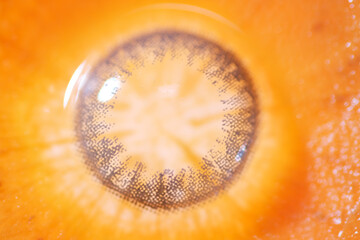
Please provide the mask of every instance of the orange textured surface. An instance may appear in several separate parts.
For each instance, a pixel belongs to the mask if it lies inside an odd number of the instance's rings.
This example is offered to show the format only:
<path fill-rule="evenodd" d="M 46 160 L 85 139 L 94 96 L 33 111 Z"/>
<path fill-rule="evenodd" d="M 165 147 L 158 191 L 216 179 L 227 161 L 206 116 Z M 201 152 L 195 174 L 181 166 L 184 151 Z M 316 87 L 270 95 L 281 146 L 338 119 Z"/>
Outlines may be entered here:
<path fill-rule="evenodd" d="M 136 208 L 129 204 L 118 200 L 95 182 L 74 155 L 72 113 L 62 110 L 63 93 L 74 71 L 94 50 L 105 49 L 118 33 L 120 27 L 126 29 L 126 23 L 117 18 L 141 6 L 161 2 L 149 1 L 55 1 L 0 1 L 0 160 L 0 239 L 239 239 L 359 239 L 360 213 L 360 169 L 359 135 L 360 97 L 359 64 L 360 4 L 356 1 L 295 0 L 247 1 L 181 1 L 218 13 L 237 25 L 245 37 L 239 41 L 248 47 L 233 51 L 242 55 L 253 78 L 262 102 L 260 109 L 263 113 L 264 125 L 249 168 L 237 184 L 221 197 L 203 205 L 175 213 L 161 214 Z M 218 37 L 224 45 L 236 45 L 238 39 L 231 39 L 230 34 Z M 198 20 L 204 29 L 211 24 Z M 134 25 L 141 26 L 142 22 L 131 21 Z M 159 23 L 172 19 L 157 19 Z"/>

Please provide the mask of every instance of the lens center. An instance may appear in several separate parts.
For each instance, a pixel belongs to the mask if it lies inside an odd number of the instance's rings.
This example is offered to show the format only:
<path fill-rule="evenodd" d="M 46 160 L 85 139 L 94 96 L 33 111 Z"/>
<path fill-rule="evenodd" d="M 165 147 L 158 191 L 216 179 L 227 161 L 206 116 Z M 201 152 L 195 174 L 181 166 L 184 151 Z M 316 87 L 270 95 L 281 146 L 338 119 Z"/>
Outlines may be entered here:
<path fill-rule="evenodd" d="M 152 172 L 160 171 L 166 168 L 170 168 L 174 170 L 180 170 L 188 166 L 196 167 L 199 161 L 216 142 L 216 138 L 222 135 L 222 119 L 224 115 L 223 105 L 220 100 L 217 88 L 207 79 L 206 75 L 199 70 L 205 62 L 199 59 L 194 61 L 192 65 L 189 65 L 185 56 L 172 57 L 170 52 L 167 52 L 161 61 L 147 64 L 133 73 L 126 81 L 120 78 L 110 78 L 118 82 L 119 88 L 115 99 L 111 105 L 115 106 L 110 110 L 106 120 L 110 123 L 114 123 L 106 135 L 119 137 L 133 161 L 140 161 Z M 104 83 L 104 88 L 108 87 Z"/>

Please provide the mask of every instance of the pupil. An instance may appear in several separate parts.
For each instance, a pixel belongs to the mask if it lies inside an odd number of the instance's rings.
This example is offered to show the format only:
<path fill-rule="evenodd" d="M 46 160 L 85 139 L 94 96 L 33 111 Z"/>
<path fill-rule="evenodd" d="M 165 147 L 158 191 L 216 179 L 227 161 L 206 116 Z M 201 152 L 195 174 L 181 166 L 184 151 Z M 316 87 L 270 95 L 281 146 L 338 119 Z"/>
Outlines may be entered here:
<path fill-rule="evenodd" d="M 75 118 L 76 132 L 86 164 L 103 185 L 110 189 L 121 198 L 145 208 L 170 210 L 189 206 L 214 196 L 225 189 L 241 171 L 255 135 L 257 115 L 256 97 L 249 78 L 239 61 L 233 54 L 216 43 L 197 35 L 179 31 L 157 31 L 134 38 L 117 47 L 106 57 L 94 66 L 80 94 L 76 109 L 77 113 Z"/>

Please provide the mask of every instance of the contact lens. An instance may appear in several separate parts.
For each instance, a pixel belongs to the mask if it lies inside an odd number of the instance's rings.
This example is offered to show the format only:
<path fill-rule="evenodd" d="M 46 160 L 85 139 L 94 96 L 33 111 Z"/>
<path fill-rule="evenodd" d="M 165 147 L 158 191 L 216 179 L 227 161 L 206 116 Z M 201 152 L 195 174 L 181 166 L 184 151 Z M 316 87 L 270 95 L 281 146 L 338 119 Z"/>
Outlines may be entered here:
<path fill-rule="evenodd" d="M 178 30 L 163 29 L 136 36 L 112 49 L 110 53 L 93 66 L 87 77 L 86 83 L 79 94 L 76 109 L 75 122 L 76 134 L 86 164 L 101 183 L 121 198 L 143 207 L 168 210 L 186 207 L 204 201 L 221 193 L 242 170 L 247 155 L 255 136 L 257 115 L 256 96 L 249 76 L 238 58 L 223 46 L 200 35 Z"/>

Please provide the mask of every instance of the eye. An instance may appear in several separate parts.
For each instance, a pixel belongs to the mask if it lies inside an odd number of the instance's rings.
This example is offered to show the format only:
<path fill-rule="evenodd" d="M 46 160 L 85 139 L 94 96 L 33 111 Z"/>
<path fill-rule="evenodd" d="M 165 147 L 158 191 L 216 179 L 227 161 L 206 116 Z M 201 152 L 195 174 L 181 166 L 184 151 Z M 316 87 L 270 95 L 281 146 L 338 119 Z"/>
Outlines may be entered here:
<path fill-rule="evenodd" d="M 356 236 L 357 214 L 357 105 L 357 26 L 358 6 L 352 2 L 256 2 L 222 2 L 194 1 L 193 5 L 175 4 L 144 5 L 119 1 L 94 4 L 78 2 L 35 5 L 6 3 L 0 29 L 0 53 L 1 99 L 4 104 L 1 108 L 0 173 L 0 236 L 6 239 L 73 239 L 151 239 L 155 238 L 230 239 L 348 238 Z M 202 186 L 191 190 L 176 185 L 164 192 L 157 182 L 170 183 L 169 176 L 181 173 L 182 169 L 186 169 L 188 185 Z M 215 66 L 210 69 L 242 69 L 233 75 L 226 91 L 221 91 L 224 82 L 223 75 L 208 76 L 205 65 L 211 61 Z M 203 160 L 215 149 L 227 159 L 228 167 L 202 169 Z M 197 88 L 188 87 L 180 101 L 176 94 L 186 79 L 198 79 Z M 152 137 L 166 136 L 157 149 L 139 150 Z M 174 69 L 187 74 L 176 82 L 168 77 Z M 242 117 L 224 131 L 223 124 L 240 112 Z M 156 188 L 140 194 L 153 175 Z M 77 79 L 70 94 L 64 96 L 72 75 Z M 203 108 L 216 105 L 215 115 L 212 119 Z M 138 165 L 142 166 L 141 181 L 133 181 Z M 155 89 L 161 99 L 149 108 Z M 159 49 L 163 41 L 166 54 L 147 54 Z M 130 174 L 125 178 L 115 176 L 122 168 Z M 195 155 L 187 156 L 184 146 L 190 146 Z M 115 147 L 116 157 L 109 157 L 110 147 Z M 174 114 L 164 114 L 181 109 L 175 123 Z M 160 114 L 160 124 L 149 124 Z M 213 61 L 214 52 L 222 57 L 220 61 Z M 166 83 L 147 81 L 151 76 Z M 198 42 L 202 44 L 205 55 L 199 52 Z M 228 138 L 234 139 L 238 129 L 241 137 L 227 142 Z M 203 180 L 204 174 L 207 180 L 215 175 L 216 182 Z M 184 104 L 189 104 L 172 109 L 164 107 Z M 128 128 L 129 119 L 134 119 L 132 128 Z M 230 98 L 239 104 L 229 106 Z M 139 89 L 136 83 L 149 84 Z M 181 120 L 190 112 L 188 122 Z M 192 178 L 190 169 L 198 176 Z M 126 162 L 128 155 L 134 160 Z M 166 129 L 160 134 L 160 126 Z M 150 113 L 144 117 L 147 108 Z"/>
<path fill-rule="evenodd" d="M 166 209 L 190 206 L 220 193 L 243 168 L 246 153 L 251 150 L 251 143 L 255 141 L 257 110 L 255 94 L 251 84 L 251 80 L 235 56 L 218 45 L 199 36 L 176 30 L 162 30 L 142 35 L 122 44 L 96 65 L 88 76 L 79 94 L 76 109 L 76 131 L 86 163 L 103 184 L 123 198 L 148 207 Z"/>
<path fill-rule="evenodd" d="M 292 162 L 284 164 L 285 151 L 276 161 L 268 162 L 273 168 L 259 168 L 257 164 L 265 166 L 263 153 L 278 152 L 285 142 L 294 137 L 291 131 L 274 131 L 274 126 L 285 125 L 289 120 L 286 111 L 281 110 L 275 114 L 266 110 L 279 104 L 281 97 L 266 89 L 270 80 L 257 75 L 264 69 L 253 71 L 258 65 L 251 63 L 252 53 L 246 52 L 251 46 L 239 30 L 232 23 L 218 15 L 193 6 L 173 4 L 146 7 L 125 16 L 127 25 L 123 31 L 123 39 L 114 41 L 105 53 L 89 64 L 83 63 L 73 75 L 80 81 L 76 83 L 72 77 L 65 95 L 65 105 L 70 104 L 68 111 L 72 118 L 80 149 L 73 152 L 73 156 L 79 158 L 78 163 L 83 162 L 91 170 L 87 175 L 95 175 L 103 189 L 111 192 L 119 198 L 110 198 L 120 203 L 123 199 L 145 208 L 172 210 L 202 204 L 209 209 L 221 202 L 234 190 L 243 196 L 237 201 L 268 202 L 263 186 L 249 190 L 251 178 L 257 173 L 259 178 L 267 178 L 271 170 L 274 179 L 282 178 L 282 169 L 293 167 Z M 215 117 L 202 115 L 203 107 L 215 112 Z M 274 139 L 272 147 L 265 141 L 270 134 Z M 173 93 L 164 92 L 164 87 L 173 86 Z M 204 124 L 194 124 L 193 118 L 200 118 Z M 296 147 L 288 146 L 289 153 L 297 151 Z M 190 31 L 187 27 L 187 20 L 194 26 Z M 183 209 L 178 214 L 186 214 L 189 210 Z M 278 191 L 267 186 L 265 191 Z M 183 111 L 174 116 L 174 109 Z M 195 207 L 198 211 L 204 211 L 204 207 Z M 144 27 L 142 22 L 150 22 L 149 26 Z M 195 136 L 200 128 L 202 136 Z M 165 23 L 162 19 L 172 19 Z M 175 72 L 182 77 L 174 77 Z M 190 118 L 188 123 L 184 116 Z"/>

